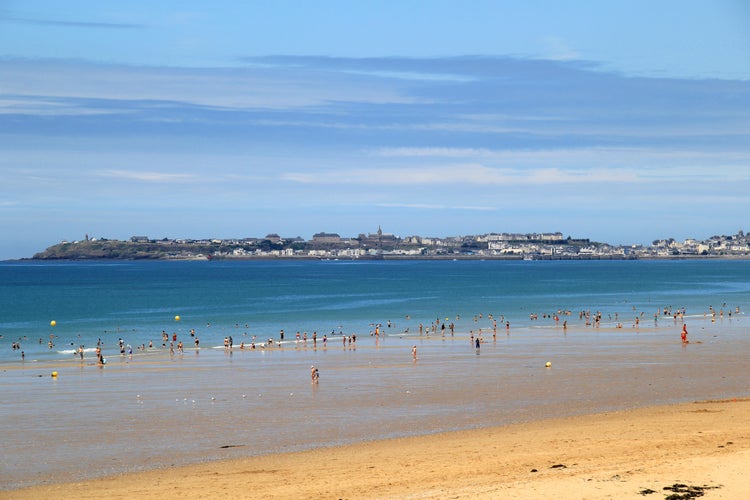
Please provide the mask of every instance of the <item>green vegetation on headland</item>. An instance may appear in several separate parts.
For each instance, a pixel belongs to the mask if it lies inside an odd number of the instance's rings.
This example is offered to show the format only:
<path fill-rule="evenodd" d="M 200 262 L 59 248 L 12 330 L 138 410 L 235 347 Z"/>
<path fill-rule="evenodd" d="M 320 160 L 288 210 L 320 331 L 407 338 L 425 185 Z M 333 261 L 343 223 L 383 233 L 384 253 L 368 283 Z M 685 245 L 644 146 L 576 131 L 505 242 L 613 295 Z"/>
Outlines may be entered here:
<path fill-rule="evenodd" d="M 36 260 L 90 260 L 113 259 L 128 260 L 151 259 L 155 260 L 222 259 L 469 259 L 581 260 L 586 259 L 609 259 L 750 257 L 750 238 L 741 231 L 734 236 L 715 236 L 703 241 L 691 239 L 680 242 L 670 239 L 654 241 L 651 246 L 635 245 L 626 246 L 592 242 L 587 239 L 564 238 L 561 233 L 510 234 L 506 233 L 436 238 L 413 236 L 403 238 L 384 233 L 379 229 L 377 233 L 361 234 L 355 238 L 343 238 L 334 233 L 317 233 L 309 242 L 299 238 L 282 238 L 274 234 L 261 238 L 195 240 L 163 238 L 157 241 L 146 237 L 132 237 L 129 241 L 94 238 L 56 244 L 32 256 Z"/>
<path fill-rule="evenodd" d="M 149 243 L 115 240 L 86 240 L 73 242 L 64 242 L 51 246 L 45 250 L 34 255 L 33 260 L 88 260 L 111 259 L 133 260 L 144 259 L 158 259 L 195 258 L 201 255 L 207 256 L 214 252 L 209 245 L 179 244 L 168 246 L 157 243 Z"/>

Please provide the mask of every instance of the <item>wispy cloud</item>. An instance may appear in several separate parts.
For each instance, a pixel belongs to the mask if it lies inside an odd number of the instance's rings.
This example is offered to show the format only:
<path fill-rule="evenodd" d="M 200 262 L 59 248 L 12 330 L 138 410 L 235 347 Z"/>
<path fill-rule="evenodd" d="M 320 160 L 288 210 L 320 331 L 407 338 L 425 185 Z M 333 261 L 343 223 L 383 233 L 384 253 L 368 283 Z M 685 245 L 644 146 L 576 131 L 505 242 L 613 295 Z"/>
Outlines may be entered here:
<path fill-rule="evenodd" d="M 581 55 L 571 47 L 567 41 L 561 37 L 557 36 L 548 36 L 543 39 L 545 57 L 551 60 L 562 61 L 571 61 L 581 59 Z"/>
<path fill-rule="evenodd" d="M 442 157 L 453 158 L 476 157 L 486 157 L 497 156 L 499 153 L 485 148 L 462 148 L 440 147 L 398 147 L 396 148 L 380 148 L 372 151 L 373 155 L 388 157 L 425 157 L 429 158 Z"/>
<path fill-rule="evenodd" d="M 97 107 L 90 104 L 92 103 L 79 99 L 68 99 L 56 97 L 40 96 L 22 96 L 5 94 L 7 95 L 0 95 L 0 115 L 4 114 L 40 116 L 75 116 L 98 115 L 111 113 L 116 110 L 113 107 L 101 106 Z M 116 111 L 123 112 L 121 108 Z"/>
<path fill-rule="evenodd" d="M 67 20 L 30 16 L 22 16 L 7 14 L 0 10 L 0 22 L 6 22 L 28 24 L 40 26 L 57 27 L 82 28 L 105 29 L 144 29 L 144 25 L 129 23 L 99 21 L 77 20 Z"/>
<path fill-rule="evenodd" d="M 714 171 L 714 176 L 734 176 L 745 178 L 750 176 L 750 172 L 746 167 L 750 162 L 750 151 L 721 149 L 713 150 L 703 150 L 687 147 L 677 149 L 667 146 L 653 147 L 591 147 L 569 148 L 510 149 L 431 147 L 412 147 L 380 148 L 366 151 L 375 157 L 412 159 L 422 161 L 436 160 L 473 159 L 495 167 L 500 166 L 520 167 L 526 165 L 541 165 L 576 166 L 580 169 L 590 168 L 594 165 L 604 166 L 608 165 L 613 168 L 626 166 L 630 169 L 640 170 L 640 176 L 650 177 L 655 175 L 665 178 L 673 176 L 690 176 L 697 170 L 705 176 L 705 168 L 709 166 L 721 167 L 718 171 Z M 655 164 L 659 166 L 658 171 L 654 171 Z"/>
<path fill-rule="evenodd" d="M 195 182 L 199 180 L 197 176 L 193 174 L 187 174 L 179 173 L 179 174 L 159 172 L 119 170 L 103 170 L 96 173 L 99 176 L 113 179 L 130 180 L 152 183 L 178 183 Z"/>
<path fill-rule="evenodd" d="M 497 211 L 499 208 L 492 206 L 481 206 L 459 205 L 434 204 L 400 203 L 379 203 L 375 205 L 377 206 L 385 208 L 400 208 L 426 210 L 450 210 L 473 211 Z"/>
<path fill-rule="evenodd" d="M 533 184 L 537 185 L 552 184 L 641 182 L 636 173 L 614 169 L 566 170 L 554 168 L 520 169 L 491 168 L 480 164 L 453 164 L 420 168 L 392 168 L 343 170 L 319 172 L 294 172 L 286 173 L 281 176 L 283 180 L 305 184 L 345 184 L 368 185 L 505 185 Z"/>
<path fill-rule="evenodd" d="M 266 68 L 196 68 L 140 67 L 75 61 L 4 59 L 0 58 L 0 69 L 3 75 L 2 95 L 38 99 L 59 105 L 59 100 L 68 99 L 94 107 L 104 105 L 124 109 L 123 104 L 163 103 L 160 111 L 170 111 L 179 106 L 192 108 L 201 107 L 228 112 L 246 112 L 250 110 L 296 110 L 315 114 L 338 103 L 346 103 L 348 107 L 360 104 L 384 105 L 417 103 L 418 98 L 402 91 L 398 85 L 376 78 L 341 74 L 336 78 L 314 72 L 300 75 L 289 68 L 280 69 Z M 43 72 L 48 78 L 37 78 Z"/>

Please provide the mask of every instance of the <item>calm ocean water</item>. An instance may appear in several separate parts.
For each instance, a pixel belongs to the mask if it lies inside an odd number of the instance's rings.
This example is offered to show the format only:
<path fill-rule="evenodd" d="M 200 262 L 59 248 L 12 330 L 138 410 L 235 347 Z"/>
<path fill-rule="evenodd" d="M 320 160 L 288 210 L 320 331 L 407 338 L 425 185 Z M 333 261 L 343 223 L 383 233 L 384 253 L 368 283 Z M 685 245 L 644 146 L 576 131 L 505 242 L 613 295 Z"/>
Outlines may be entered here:
<path fill-rule="evenodd" d="M 475 314 L 502 316 L 514 327 L 530 325 L 529 314 L 553 313 L 559 310 L 595 310 L 609 315 L 617 312 L 626 323 L 634 318 L 633 311 L 646 311 L 650 317 L 660 307 L 686 307 L 689 313 L 703 312 L 710 305 L 727 310 L 750 303 L 750 261 L 626 261 L 548 262 L 445 261 L 365 262 L 331 261 L 225 262 L 106 262 L 0 263 L 0 362 L 20 361 L 20 352 L 10 349 L 12 342 L 19 341 L 27 360 L 46 360 L 68 356 L 80 345 L 93 349 L 101 338 L 105 353 L 119 354 L 118 339 L 135 348 L 151 341 L 160 347 L 162 332 L 175 333 L 190 347 L 186 334 L 193 328 L 204 347 L 223 345 L 224 337 L 231 334 L 235 342 L 276 339 L 283 328 L 288 341 L 298 331 L 321 335 L 336 332 L 369 334 L 379 322 L 391 333 L 415 330 L 447 316 L 461 330 L 471 329 Z M 48 348 L 51 334 L 55 346 Z"/>
<path fill-rule="evenodd" d="M 376 439 L 698 399 L 748 395 L 750 333 L 744 315 L 750 304 L 750 261 L 410 261 L 388 262 L 311 261 L 251 262 L 0 262 L 0 409 L 4 451 L 0 461 L 0 485 L 4 488 L 47 482 L 71 480 L 146 468 Z M 680 321 L 662 313 L 665 307 L 674 313 L 684 308 L 692 342 L 686 347 L 679 340 Z M 162 332 L 184 341 L 185 354 L 162 347 Z M 280 329 L 286 331 L 283 347 L 249 350 L 250 342 L 278 341 Z M 599 328 L 587 325 L 578 313 L 587 310 L 603 314 Z M 92 349 L 101 341 L 107 366 L 97 367 Z M 321 383 L 311 384 L 309 374 L 313 363 L 321 369 Z M 308 334 L 308 344 L 294 343 L 297 332 Z M 222 345 L 231 335 L 236 349 L 227 352 Z M 119 339 L 134 352 L 120 356 Z M 480 350 L 470 340 L 482 328 Z M 341 334 L 358 336 L 355 344 L 344 343 Z M 86 347 L 83 362 L 74 353 L 80 344 Z M 559 311 L 571 311 L 556 322 L 551 317 Z M 453 322 L 455 335 L 439 329 Z M 312 345 L 312 332 L 318 332 L 317 348 Z M 418 360 L 412 359 L 412 346 L 418 347 Z M 194 350 L 194 337 L 200 338 L 200 350 Z M 437 332 L 426 335 L 436 320 Z M 382 335 L 372 336 L 377 324 Z"/>

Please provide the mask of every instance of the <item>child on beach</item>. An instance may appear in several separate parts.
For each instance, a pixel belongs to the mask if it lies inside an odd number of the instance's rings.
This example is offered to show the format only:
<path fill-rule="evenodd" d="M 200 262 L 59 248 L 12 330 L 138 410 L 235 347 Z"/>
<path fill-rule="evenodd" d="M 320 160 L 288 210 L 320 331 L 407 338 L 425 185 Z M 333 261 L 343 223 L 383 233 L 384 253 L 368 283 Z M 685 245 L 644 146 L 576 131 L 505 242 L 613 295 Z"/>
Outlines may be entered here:
<path fill-rule="evenodd" d="M 683 324 L 683 326 L 681 334 L 682 343 L 684 344 L 688 343 L 687 335 L 688 335 L 686 324 Z"/>

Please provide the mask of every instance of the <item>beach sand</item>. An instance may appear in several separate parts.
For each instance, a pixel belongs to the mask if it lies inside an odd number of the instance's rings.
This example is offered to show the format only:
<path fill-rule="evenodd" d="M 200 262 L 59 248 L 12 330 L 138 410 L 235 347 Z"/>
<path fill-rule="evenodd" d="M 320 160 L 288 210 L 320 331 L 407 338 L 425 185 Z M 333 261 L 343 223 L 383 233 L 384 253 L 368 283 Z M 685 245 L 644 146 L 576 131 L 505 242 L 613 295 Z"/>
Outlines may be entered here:
<path fill-rule="evenodd" d="M 662 499 L 674 494 L 685 494 L 677 498 L 692 498 L 703 492 L 706 498 L 750 498 L 750 481 L 747 476 L 747 466 L 750 462 L 750 398 L 681 404 L 582 416 L 490 428 L 370 442 L 351 445 L 138 472 L 77 483 L 53 484 L 0 492 L 0 499 L 126 498 L 203 498 L 426 499 L 565 498 L 573 499 L 630 498 Z"/>

